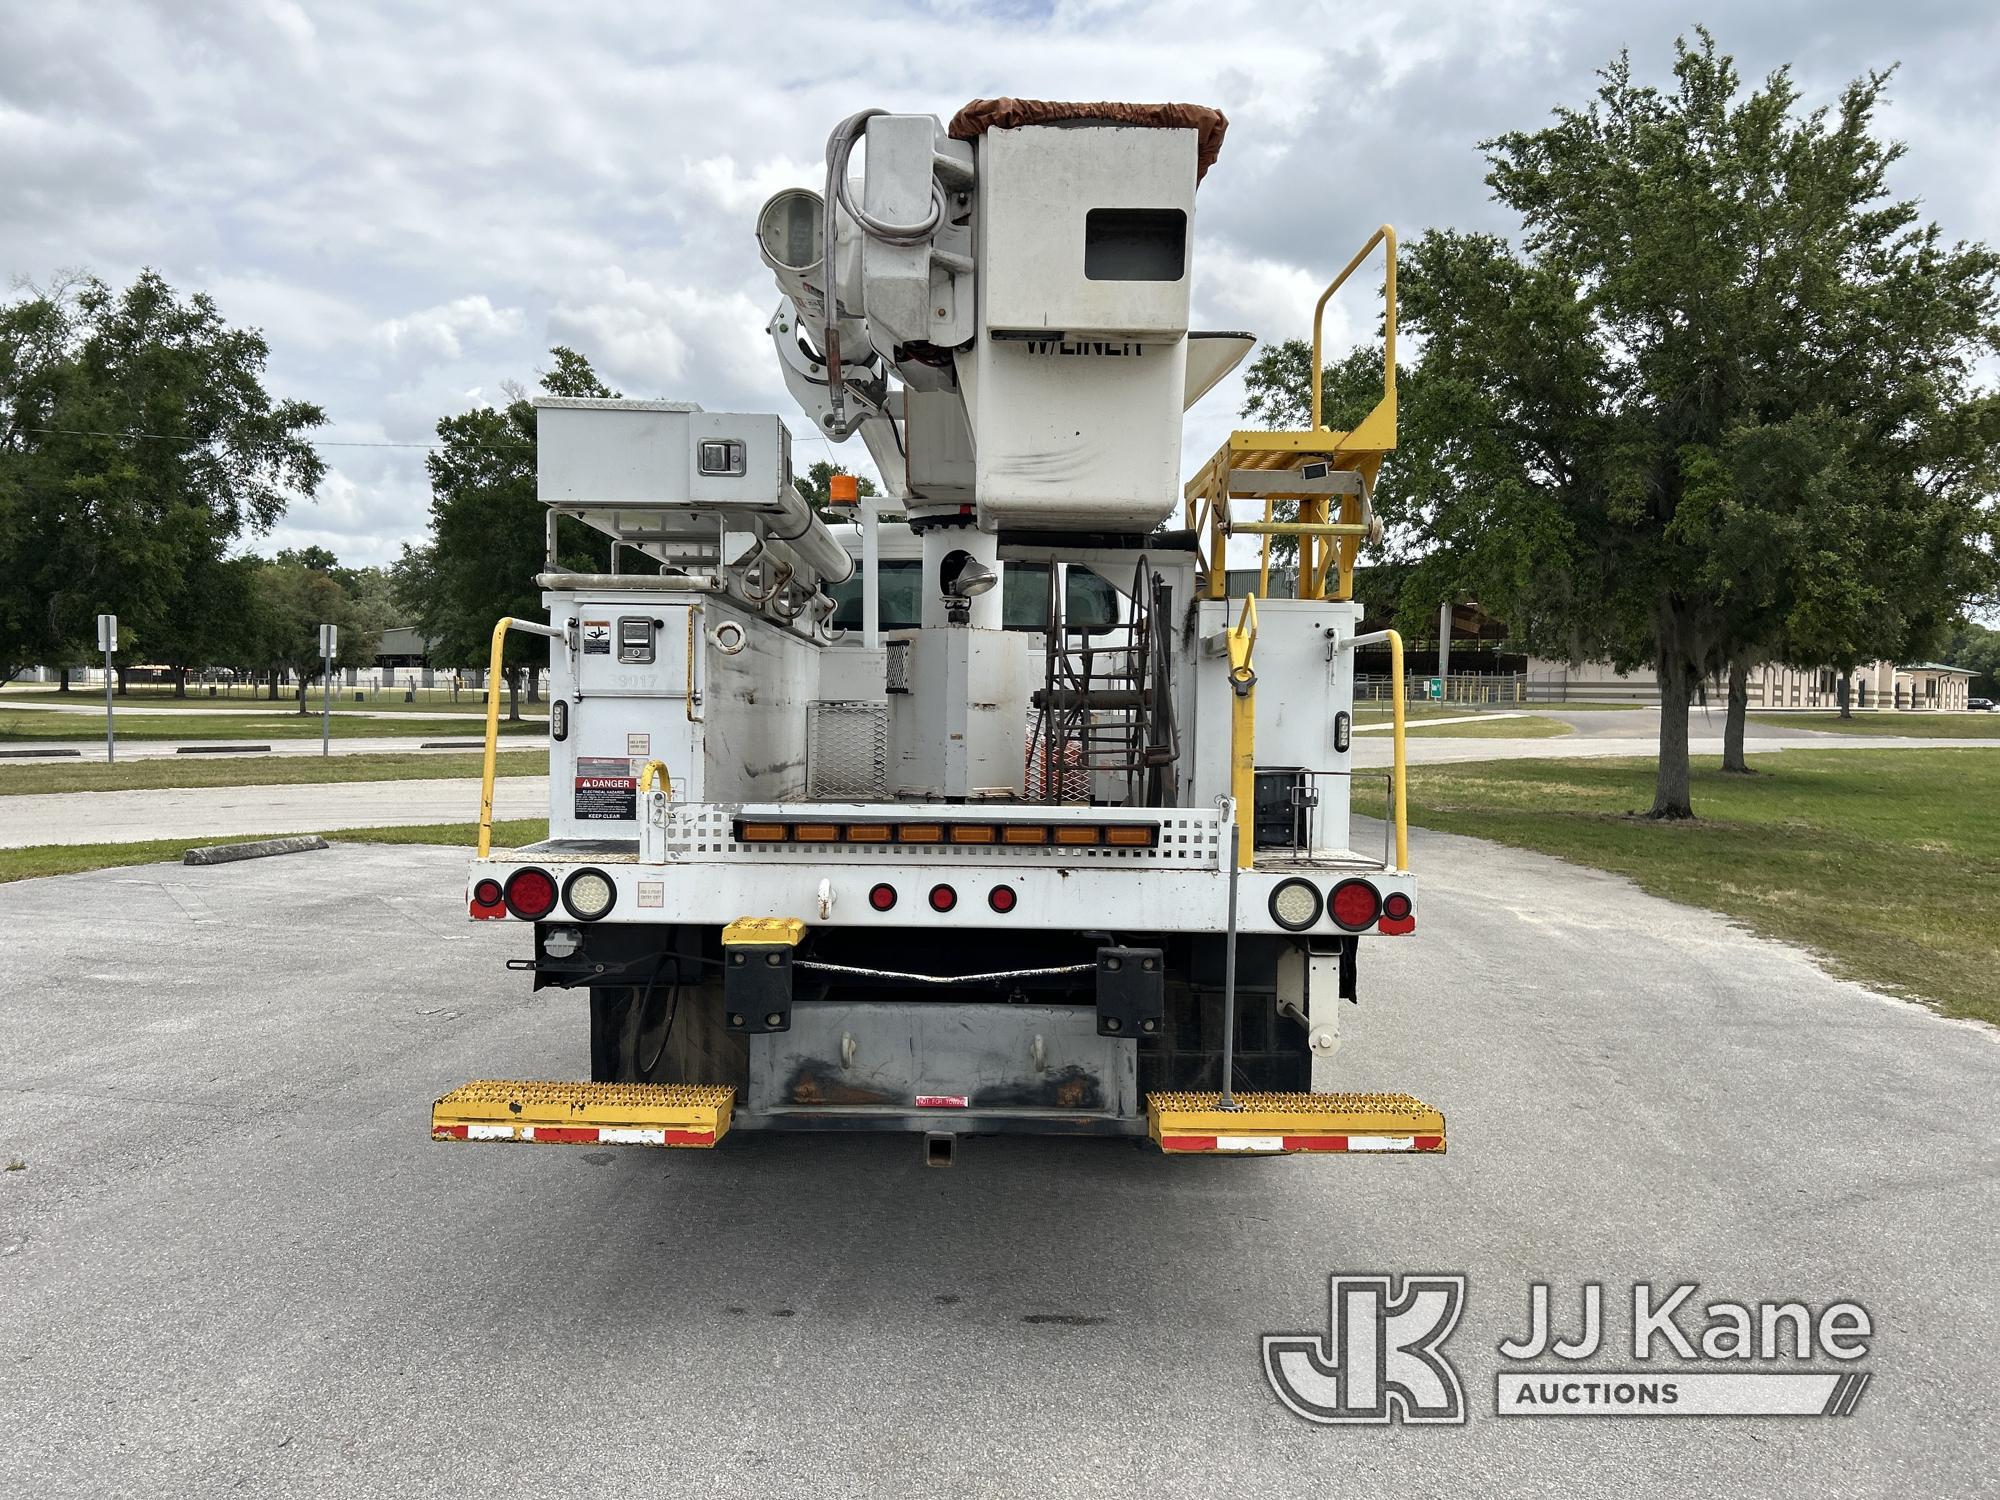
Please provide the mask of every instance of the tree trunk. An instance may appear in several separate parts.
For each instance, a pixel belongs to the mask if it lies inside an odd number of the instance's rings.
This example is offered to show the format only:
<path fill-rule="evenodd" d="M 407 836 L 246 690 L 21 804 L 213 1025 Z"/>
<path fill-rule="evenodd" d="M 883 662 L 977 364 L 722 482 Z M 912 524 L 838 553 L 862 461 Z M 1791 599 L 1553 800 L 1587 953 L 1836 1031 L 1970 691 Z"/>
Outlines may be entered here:
<path fill-rule="evenodd" d="M 540 670 L 539 666 L 531 665 L 527 669 L 527 685 L 526 698 L 531 703 L 537 703 L 541 701 L 538 689 Z"/>
<path fill-rule="evenodd" d="M 1661 698 L 1655 798 L 1647 817 L 1662 820 L 1692 819 L 1689 753 L 1689 715 L 1692 692 L 1692 670 L 1680 651 L 1669 646 L 1661 651 L 1657 672 Z"/>
<path fill-rule="evenodd" d="M 1746 656 L 1737 655 L 1730 658 L 1722 770 L 1726 773 L 1747 775 L 1755 774 L 1746 764 L 1744 752 L 1748 689 L 1747 685 L 1748 661 Z"/>
<path fill-rule="evenodd" d="M 187 695 L 187 680 L 188 668 L 179 666 L 175 671 L 175 686 L 173 696 L 177 699 L 185 699 Z"/>
<path fill-rule="evenodd" d="M 127 676 L 128 670 L 127 666 L 119 665 L 114 668 L 116 683 L 115 692 L 118 697 L 127 696 L 128 690 Z"/>
<path fill-rule="evenodd" d="M 519 701 L 521 669 L 517 666 L 508 666 L 503 670 L 508 689 L 509 701 L 508 718 L 510 722 L 520 722 Z"/>
<path fill-rule="evenodd" d="M 1842 666 L 1837 684 L 1837 698 L 1839 717 L 1843 720 L 1850 720 L 1852 716 L 1851 689 L 1852 667 Z"/>
<path fill-rule="evenodd" d="M 59 681 L 58 692 L 66 694 L 71 692 L 70 669 L 65 667 L 59 670 Z"/>
<path fill-rule="evenodd" d="M 276 702 L 279 698 L 279 673 L 275 667 L 268 672 L 268 701 Z"/>
<path fill-rule="evenodd" d="M 298 714 L 303 715 L 308 713 L 306 698 L 308 689 L 313 678 L 302 672 L 299 676 L 297 691 Z"/>

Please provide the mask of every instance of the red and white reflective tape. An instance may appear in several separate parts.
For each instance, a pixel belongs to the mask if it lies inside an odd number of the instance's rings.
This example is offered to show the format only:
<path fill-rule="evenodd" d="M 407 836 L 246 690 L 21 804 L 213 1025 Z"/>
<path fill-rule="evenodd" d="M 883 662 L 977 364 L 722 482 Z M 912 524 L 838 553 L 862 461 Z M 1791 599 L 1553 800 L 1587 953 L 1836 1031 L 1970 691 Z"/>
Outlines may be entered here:
<path fill-rule="evenodd" d="M 442 1140 L 490 1141 L 518 1141 L 534 1143 L 673 1146 L 713 1146 L 716 1137 L 712 1131 L 633 1127 L 587 1127 L 486 1124 L 434 1125 L 432 1138 Z"/>
<path fill-rule="evenodd" d="M 1397 1136 L 1340 1135 L 1250 1135 L 1216 1136 L 1163 1135 L 1159 1142 L 1164 1151 L 1202 1153 L 1235 1151 L 1273 1153 L 1304 1152 L 1437 1151 L 1443 1146 L 1444 1137 L 1435 1135 Z"/>

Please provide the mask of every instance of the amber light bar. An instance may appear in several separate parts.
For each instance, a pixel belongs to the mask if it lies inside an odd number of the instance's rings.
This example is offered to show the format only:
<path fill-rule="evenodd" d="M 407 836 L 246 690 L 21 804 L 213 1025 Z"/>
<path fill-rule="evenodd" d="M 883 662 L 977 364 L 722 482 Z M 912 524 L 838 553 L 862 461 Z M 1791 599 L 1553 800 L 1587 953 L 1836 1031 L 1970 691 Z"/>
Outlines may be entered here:
<path fill-rule="evenodd" d="M 1159 825 L 1147 823 L 1092 824 L 1019 822 L 839 823 L 816 821 L 783 822 L 739 819 L 734 824 L 737 841 L 747 843 L 797 843 L 867 845 L 1035 846 L 1153 848 L 1159 843 Z"/>

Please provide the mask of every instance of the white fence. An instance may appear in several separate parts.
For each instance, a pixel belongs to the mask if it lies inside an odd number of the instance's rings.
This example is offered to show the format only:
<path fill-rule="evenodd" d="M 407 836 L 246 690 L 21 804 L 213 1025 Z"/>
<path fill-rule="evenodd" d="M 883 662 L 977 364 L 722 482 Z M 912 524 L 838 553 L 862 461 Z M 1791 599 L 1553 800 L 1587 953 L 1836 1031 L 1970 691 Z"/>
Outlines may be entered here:
<path fill-rule="evenodd" d="M 1406 673 L 1406 697 L 1410 704 L 1432 702 L 1470 706 L 1516 704 L 1525 701 L 1527 674 L 1454 674 L 1441 678 Z M 1393 696 L 1393 679 L 1387 675 L 1357 675 L 1355 679 L 1355 702 L 1387 703 Z"/>

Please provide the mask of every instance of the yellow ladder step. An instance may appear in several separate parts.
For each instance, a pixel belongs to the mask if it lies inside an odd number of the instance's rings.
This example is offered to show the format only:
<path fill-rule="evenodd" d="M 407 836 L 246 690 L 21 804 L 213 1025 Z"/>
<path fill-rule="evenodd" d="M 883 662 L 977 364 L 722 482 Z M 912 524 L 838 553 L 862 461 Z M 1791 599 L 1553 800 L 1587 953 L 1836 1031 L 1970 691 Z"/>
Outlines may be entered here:
<path fill-rule="evenodd" d="M 434 1140 L 492 1141 L 566 1144 L 712 1147 L 730 1128 L 734 1088 L 720 1085 L 480 1080 L 455 1089 L 434 1103 L 431 1134 Z"/>
<path fill-rule="evenodd" d="M 1446 1149 L 1445 1119 L 1438 1110 L 1405 1093 L 1236 1093 L 1237 1110 L 1222 1110 L 1218 1093 L 1162 1092 L 1148 1095 L 1149 1135 L 1165 1152 L 1195 1154 L 1324 1152 L 1396 1152 L 1443 1153 Z"/>

